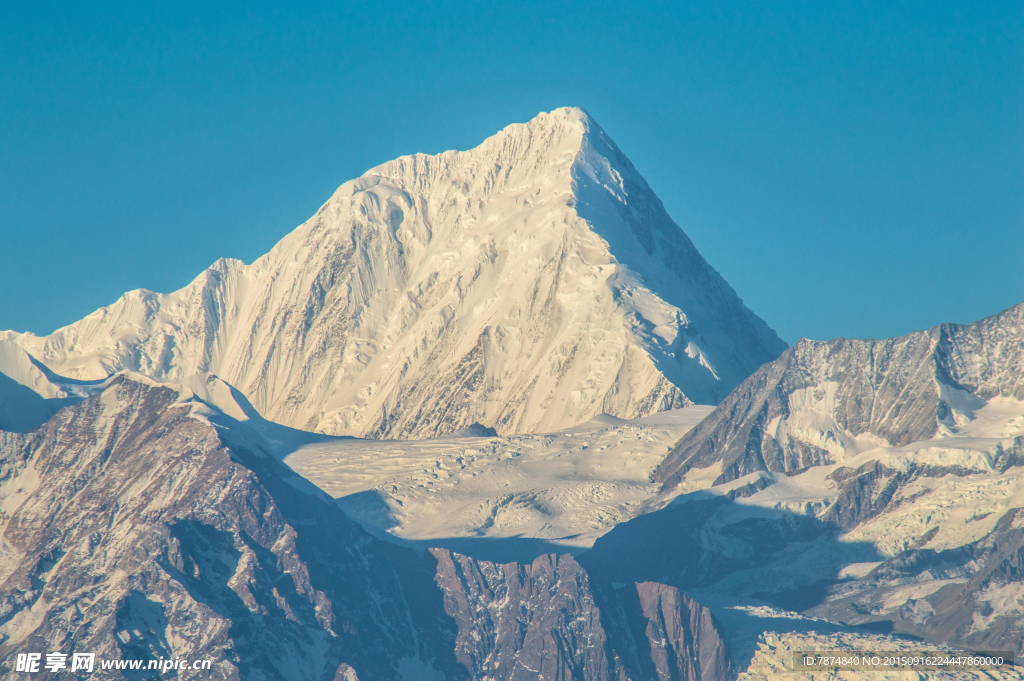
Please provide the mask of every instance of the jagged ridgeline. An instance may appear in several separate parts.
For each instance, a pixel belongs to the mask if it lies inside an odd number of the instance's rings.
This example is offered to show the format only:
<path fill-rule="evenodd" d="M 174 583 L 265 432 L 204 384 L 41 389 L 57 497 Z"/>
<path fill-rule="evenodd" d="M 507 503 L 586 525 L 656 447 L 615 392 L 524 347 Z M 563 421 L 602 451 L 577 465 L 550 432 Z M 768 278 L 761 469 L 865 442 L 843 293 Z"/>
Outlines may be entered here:
<path fill-rule="evenodd" d="M 757 471 L 792 472 L 851 459 L 855 454 L 881 446 L 900 447 L 948 435 L 951 445 L 971 430 L 977 413 L 988 405 L 1013 415 L 1014 403 L 1024 402 L 1024 302 L 998 315 L 968 325 L 944 324 L 909 335 L 881 340 L 801 341 L 776 360 L 762 367 L 726 398 L 712 414 L 680 441 L 654 475 L 668 493 L 692 470 L 721 466 L 716 482 L 723 483 Z M 967 457 L 947 457 L 941 466 L 970 469 L 980 462 Z M 972 451 L 968 445 L 958 451 Z"/>
<path fill-rule="evenodd" d="M 222 259 L 181 291 L 163 295 L 140 289 L 48 337 L 0 332 L 63 378 L 94 381 L 125 369 L 165 382 L 210 371 L 240 390 L 264 417 L 292 427 L 331 434 L 381 438 L 423 438 L 460 431 L 478 423 L 504 434 L 551 431 L 574 426 L 602 413 L 627 419 L 693 403 L 715 404 L 766 361 L 776 358 L 787 346 L 745 306 L 672 220 L 643 178 L 599 126 L 581 109 L 560 109 L 508 127 L 471 151 L 401 157 L 341 186 L 316 214 L 251 265 Z"/>
<path fill-rule="evenodd" d="M 107 660 L 208 659 L 213 666 L 201 678 L 233 680 L 418 681 L 545 678 L 614 681 L 649 679 L 725 679 L 730 671 L 725 648 L 709 612 L 673 587 L 652 583 L 616 587 L 592 577 L 569 556 L 542 556 L 530 565 L 495 565 L 444 551 L 418 552 L 374 539 L 346 517 L 328 497 L 277 461 L 249 428 L 209 407 L 187 389 L 156 384 L 138 375 L 122 373 L 85 400 L 59 411 L 47 424 L 26 434 L 0 432 L 3 542 L 0 656 L 9 666 L 19 653 L 92 653 Z M 152 675 L 106 671 L 104 678 L 156 678 Z"/>

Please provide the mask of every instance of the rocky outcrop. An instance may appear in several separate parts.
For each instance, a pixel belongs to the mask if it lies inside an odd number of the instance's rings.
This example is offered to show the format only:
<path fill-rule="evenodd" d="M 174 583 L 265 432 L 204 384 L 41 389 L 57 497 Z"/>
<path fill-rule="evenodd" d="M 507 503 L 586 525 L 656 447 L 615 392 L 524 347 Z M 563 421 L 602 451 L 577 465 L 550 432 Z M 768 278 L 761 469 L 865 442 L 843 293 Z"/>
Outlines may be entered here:
<path fill-rule="evenodd" d="M 840 530 L 849 530 L 875 517 L 884 511 L 901 485 L 913 476 L 907 473 L 893 470 L 873 460 L 854 470 L 840 467 L 828 476 L 837 484 L 838 489 L 834 500 L 822 517 L 825 522 Z"/>
<path fill-rule="evenodd" d="M 675 588 L 654 582 L 644 582 L 636 585 L 642 611 L 648 622 L 646 633 L 651 647 L 650 656 L 656 667 L 659 680 L 680 679 L 727 679 L 729 666 L 724 642 L 717 629 L 709 610 L 701 606 Z"/>
<path fill-rule="evenodd" d="M 470 671 L 474 678 L 491 678 L 504 680 L 542 678 L 569 678 L 601 681 L 624 678 L 620 662 L 610 653 L 610 642 L 600 622 L 600 611 L 595 602 L 586 573 L 571 556 L 542 555 L 530 565 L 509 564 L 501 565 L 473 559 L 435 548 L 432 552 L 438 560 L 437 583 L 445 593 L 445 610 L 459 623 L 456 656 Z"/>
<path fill-rule="evenodd" d="M 458 624 L 456 655 L 474 677 L 508 681 L 532 679 L 576 679 L 580 681 L 636 680 L 716 680 L 730 678 L 729 665 L 724 642 L 709 611 L 675 588 L 655 583 L 620 585 L 618 589 L 609 584 L 592 585 L 592 577 L 570 556 L 543 555 L 529 565 L 499 565 L 436 549 L 432 552 L 438 561 L 437 581 L 445 595 L 445 608 Z"/>
<path fill-rule="evenodd" d="M 1012 509 L 1001 516 L 991 531 L 982 538 L 959 547 L 941 550 L 927 549 L 911 549 L 885 560 L 859 583 L 856 589 L 837 590 L 828 601 L 810 610 L 810 614 L 866 626 L 886 624 L 894 631 L 938 643 L 942 643 L 973 650 L 1012 651 L 1019 656 L 1024 654 L 1024 626 L 1021 619 L 1024 603 L 1024 510 Z M 893 612 L 879 612 L 883 603 L 902 585 L 930 581 L 942 586 L 908 600 Z"/>

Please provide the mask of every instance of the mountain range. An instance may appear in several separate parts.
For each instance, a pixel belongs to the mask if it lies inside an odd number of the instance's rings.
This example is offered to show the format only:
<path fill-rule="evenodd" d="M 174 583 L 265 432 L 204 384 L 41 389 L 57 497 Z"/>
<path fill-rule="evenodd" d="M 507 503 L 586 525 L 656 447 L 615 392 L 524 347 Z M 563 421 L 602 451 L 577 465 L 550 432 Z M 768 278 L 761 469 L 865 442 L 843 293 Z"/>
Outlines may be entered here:
<path fill-rule="evenodd" d="M 472 151 L 401 157 L 343 185 L 314 216 L 251 265 L 223 259 L 175 294 L 138 291 L 48 336 L 0 331 L 0 668 L 12 679 L 18 654 L 92 652 L 104 659 L 207 659 L 217 679 L 363 681 L 515 680 L 650 681 L 794 678 L 793 655 L 802 651 L 1024 650 L 1024 304 L 969 325 L 947 324 L 893 339 L 781 342 L 698 253 L 630 162 L 591 117 L 580 109 L 561 109 L 505 129 Z M 110 678 L 164 678 L 150 671 L 122 670 Z M 984 672 L 991 678 L 1020 679 L 1010 667 Z M 871 678 L 906 678 L 891 669 Z"/>
<path fill-rule="evenodd" d="M 613 679 L 640 678 L 682 663 L 692 667 L 690 678 L 721 678 L 729 663 L 708 611 L 672 587 L 645 583 L 625 592 L 602 583 L 592 587 L 586 572 L 569 556 L 542 556 L 529 565 L 496 565 L 436 549 L 427 554 L 376 540 L 343 514 L 321 491 L 277 461 L 251 429 L 199 400 L 193 392 L 122 371 L 91 397 L 65 409 L 28 434 L 0 432 L 3 547 L 0 652 L 10 664 L 19 653 L 40 651 L 91 652 L 104 659 L 206 659 L 214 662 L 207 679 L 386 679 L 563 678 Z"/>

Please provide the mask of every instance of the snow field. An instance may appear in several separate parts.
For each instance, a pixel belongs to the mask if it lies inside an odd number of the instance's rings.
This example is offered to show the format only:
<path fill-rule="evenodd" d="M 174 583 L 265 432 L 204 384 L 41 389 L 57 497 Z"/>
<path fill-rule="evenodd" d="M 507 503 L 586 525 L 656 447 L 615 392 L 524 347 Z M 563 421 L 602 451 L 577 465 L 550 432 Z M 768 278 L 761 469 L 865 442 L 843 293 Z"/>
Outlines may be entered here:
<path fill-rule="evenodd" d="M 574 553 L 589 547 L 598 536 L 634 514 L 637 508 L 658 491 L 647 477 L 674 443 L 710 411 L 711 407 L 691 407 L 628 421 L 603 416 L 578 427 L 554 433 L 505 437 L 464 437 L 417 441 L 381 441 L 338 439 L 305 445 L 285 457 L 285 463 L 335 498 L 349 516 L 403 539 L 418 540 L 459 537 L 527 537 L 549 540 Z"/>

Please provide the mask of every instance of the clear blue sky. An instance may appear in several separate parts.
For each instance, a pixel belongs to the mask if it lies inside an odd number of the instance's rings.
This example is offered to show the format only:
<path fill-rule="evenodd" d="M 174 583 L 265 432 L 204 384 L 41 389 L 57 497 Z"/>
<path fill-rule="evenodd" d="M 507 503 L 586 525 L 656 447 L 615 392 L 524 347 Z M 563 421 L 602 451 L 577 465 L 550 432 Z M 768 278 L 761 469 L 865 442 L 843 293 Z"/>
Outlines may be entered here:
<path fill-rule="evenodd" d="M 567 3 L 543 2 L 130 3 L 0 3 L 0 327 L 48 333 L 139 287 L 168 292 L 181 287 L 221 255 L 252 261 L 315 211 L 337 185 L 398 154 L 471 148 L 505 125 L 566 104 L 585 107 L 618 142 L 708 260 L 784 339 L 892 336 L 946 321 L 970 322 L 1024 300 L 1024 6 L 1017 2 L 890 2 Z"/>

